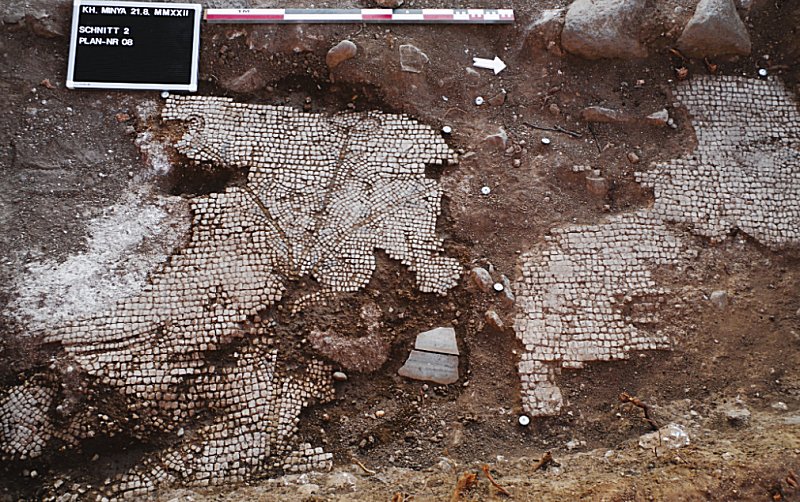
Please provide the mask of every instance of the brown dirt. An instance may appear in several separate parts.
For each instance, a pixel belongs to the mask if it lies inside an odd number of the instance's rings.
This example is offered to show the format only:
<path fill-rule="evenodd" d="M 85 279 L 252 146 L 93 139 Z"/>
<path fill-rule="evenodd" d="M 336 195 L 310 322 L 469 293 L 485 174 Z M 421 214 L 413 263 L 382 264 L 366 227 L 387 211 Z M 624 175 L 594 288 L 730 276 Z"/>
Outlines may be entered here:
<path fill-rule="evenodd" d="M 302 419 L 301 437 L 334 453 L 336 464 L 345 470 L 355 456 L 380 474 L 359 478 L 356 494 L 323 488 L 319 500 L 389 500 L 396 491 L 414 495 L 415 500 L 447 500 L 459 473 L 490 462 L 498 480 L 520 500 L 733 500 L 800 499 L 785 477 L 800 470 L 798 426 L 783 423 L 800 408 L 800 256 L 795 252 L 774 253 L 739 235 L 718 246 L 698 239 L 701 255 L 691 269 L 659 271 L 674 292 L 662 312 L 662 327 L 674 336 L 673 351 L 634 353 L 629 361 L 591 364 L 579 371 L 564 371 L 559 381 L 567 403 L 560 417 L 536 419 L 526 429 L 516 425 L 520 405 L 515 363 L 521 347 L 511 329 L 496 332 L 483 324 L 484 311 L 493 307 L 509 325 L 514 311 L 465 281 L 443 298 L 416 291 L 411 273 L 380 253 L 376 272 L 367 289 L 292 316 L 280 306 L 273 313 L 280 321 L 280 344 L 306 354 L 311 331 L 332 329 L 339 335 L 363 336 L 362 305 L 376 302 L 383 312 L 384 334 L 391 342 L 387 362 L 370 374 L 349 373 L 349 381 L 336 384 L 336 401 L 311 408 Z M 248 102 L 287 104 L 300 108 L 311 98 L 311 112 L 333 113 L 352 107 L 402 112 L 438 127 L 446 123 L 455 129 L 449 144 L 472 157 L 429 174 L 441 180 L 446 194 L 439 228 L 447 253 L 467 265 L 492 265 L 497 274 L 515 275 L 518 254 L 538 244 L 551 227 L 572 222 L 594 222 L 612 213 L 649 205 L 652 196 L 633 182 L 633 171 L 692 150 L 695 139 L 687 118 L 672 108 L 671 87 L 679 61 L 661 48 L 646 60 L 586 62 L 569 56 L 559 57 L 524 43 L 524 28 L 539 9 L 563 5 L 562 1 L 516 3 L 518 24 L 504 27 L 349 26 L 261 27 L 204 26 L 200 94 L 229 95 Z M 13 26 L 0 26 L 0 88 L 5 112 L 0 118 L 0 214 L 4 229 L 0 242 L 0 281 L 8 282 L 29 262 L 45 255 L 60 260 L 84 247 L 85 222 L 119 197 L 131 173 L 145 168 L 132 140 L 138 128 L 173 134 L 158 124 L 144 124 L 134 112 L 140 94 L 117 92 L 75 92 L 64 89 L 67 45 L 63 38 L 44 39 Z M 767 5 L 750 17 L 754 56 L 720 64 L 720 74 L 753 75 L 764 54 L 792 90 L 800 83 L 800 3 L 787 1 Z M 424 385 L 397 376 L 417 333 L 441 325 L 453 325 L 458 332 L 462 380 L 451 386 Z M 73 454 L 58 454 L 35 464 L 44 480 L 66 470 L 78 478 L 99 481 L 164 442 L 122 437 L 110 448 L 100 443 Z M 634 443 L 649 427 L 617 401 L 624 390 L 652 404 L 659 421 L 690 421 L 698 413 L 690 447 L 656 457 Z M 5 318 L 0 339 L 0 383 L 9 386 L 46 367 L 59 350 L 20 335 L 26 330 Z M 242 178 L 239 173 L 188 165 L 176 156 L 178 167 L 162 184 L 164 192 L 188 196 L 217 190 Z M 598 104 L 645 115 L 668 106 L 679 129 L 599 124 L 593 127 L 598 143 L 579 115 L 583 107 Z M 191 493 L 209 499 L 287 500 L 300 497 L 295 478 L 287 485 L 264 480 L 259 486 Z M 32 464 L 0 467 L 0 499 L 37 498 L 37 487 L 20 474 Z M 432 64 L 420 75 L 400 72 L 396 47 L 411 42 L 427 52 Z M 751 426 L 736 430 L 715 417 L 717 407 L 738 397 L 754 412 Z M 247 96 L 226 91 L 221 82 L 256 66 L 269 86 Z M 359 45 L 358 58 L 340 65 L 332 79 L 324 65 L 325 51 L 345 37 Z M 607 197 L 594 197 L 570 168 L 577 164 L 601 168 L 611 185 Z M 510 67 L 499 76 L 468 77 L 464 70 L 474 56 L 500 55 Z M 577 139 L 551 132 L 552 146 L 540 147 L 541 133 L 522 124 L 559 125 L 583 134 Z M 552 449 L 561 470 L 530 473 L 531 460 Z M 731 305 L 716 311 L 703 296 L 718 288 L 729 291 Z M 502 126 L 508 132 L 510 152 L 481 141 Z M 492 97 L 503 89 L 508 93 L 504 105 L 474 106 L 475 96 Z M 482 476 L 470 499 L 491 499 L 491 492 Z M 688 62 L 691 75 L 706 74 L 703 62 Z M 443 456 L 457 464 L 449 473 L 436 466 Z M 121 111 L 135 117 L 131 123 L 119 123 L 114 116 Z M 483 184 L 493 187 L 491 197 L 476 195 Z M 791 411 L 779 413 L 770 406 L 781 400 Z M 642 159 L 635 167 L 626 158 L 632 150 Z M 583 441 L 574 452 L 564 450 L 570 440 Z M 51 90 L 38 84 L 46 77 L 57 86 Z M 657 37 L 651 44 L 666 48 L 669 40 Z M 77 166 L 52 162 L 71 158 Z M 9 300 L 2 290 L 0 306 Z"/>

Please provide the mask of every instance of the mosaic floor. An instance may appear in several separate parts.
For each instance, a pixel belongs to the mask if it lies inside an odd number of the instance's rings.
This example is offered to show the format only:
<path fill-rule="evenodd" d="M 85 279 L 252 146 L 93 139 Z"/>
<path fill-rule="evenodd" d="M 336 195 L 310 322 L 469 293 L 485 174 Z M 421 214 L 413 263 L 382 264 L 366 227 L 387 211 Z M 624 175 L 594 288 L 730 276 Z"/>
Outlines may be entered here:
<path fill-rule="evenodd" d="M 521 256 L 523 276 L 518 286 L 519 311 L 514 328 L 526 348 L 519 366 L 525 411 L 534 416 L 557 414 L 565 402 L 555 379 L 561 368 L 578 368 L 588 362 L 629 358 L 630 351 L 669 348 L 670 340 L 657 329 L 658 307 L 670 294 L 652 278 L 657 267 L 678 265 L 682 260 L 689 260 L 698 252 L 682 234 L 681 226 L 688 226 L 690 233 L 721 242 L 735 228 L 771 248 L 800 244 L 800 114 L 792 97 L 779 81 L 772 79 L 764 81 L 732 77 L 697 78 L 677 88 L 675 95 L 691 115 L 698 142 L 696 150 L 682 158 L 656 165 L 651 170 L 637 174 L 637 180 L 654 191 L 655 202 L 652 208 L 609 218 L 604 224 L 554 228 L 545 246 Z"/>
<path fill-rule="evenodd" d="M 303 113 L 290 108 L 243 104 L 225 98 L 177 97 L 168 99 L 161 116 L 168 121 L 184 121 L 189 129 L 176 146 L 189 159 L 250 169 L 246 184 L 192 200 L 193 221 L 190 242 L 150 276 L 146 288 L 108 311 L 71 321 L 47 336 L 47 341 L 61 344 L 75 365 L 59 371 L 86 375 L 89 381 L 119 394 L 119 415 L 64 410 L 54 386 L 47 382 L 29 382 L 0 397 L 0 454 L 4 460 L 36 457 L 57 440 L 59 445 L 73 445 L 96 434 L 119 429 L 140 438 L 169 434 L 175 445 L 141 462 L 100 489 L 98 496 L 135 498 L 171 482 L 201 486 L 241 480 L 277 469 L 290 472 L 329 468 L 332 455 L 296 440 L 300 411 L 313 402 L 323 402 L 333 397 L 332 368 L 316 360 L 292 361 L 293 371 L 286 368 L 267 321 L 259 323 L 257 315 L 281 300 L 290 280 L 310 275 L 320 286 L 296 305 L 366 286 L 375 268 L 374 249 L 381 248 L 415 274 L 420 291 L 442 294 L 455 285 L 462 271 L 459 262 L 442 255 L 441 241 L 435 233 L 442 192 L 437 182 L 425 177 L 425 166 L 454 160 L 452 152 L 436 131 L 404 116 L 371 112 L 327 116 Z M 61 405 L 69 430 L 47 418 Z M 213 420 L 192 430 L 193 418 L 213 416 Z M 86 488 L 70 488 L 63 495 L 68 499 Z"/>

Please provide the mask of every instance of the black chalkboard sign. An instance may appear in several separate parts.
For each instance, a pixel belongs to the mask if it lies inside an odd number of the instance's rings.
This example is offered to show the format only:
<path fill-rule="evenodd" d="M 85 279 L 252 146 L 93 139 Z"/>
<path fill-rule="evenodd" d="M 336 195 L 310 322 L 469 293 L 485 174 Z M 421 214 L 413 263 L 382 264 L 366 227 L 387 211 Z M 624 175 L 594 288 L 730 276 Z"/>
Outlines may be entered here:
<path fill-rule="evenodd" d="M 74 0 L 67 82 L 67 88 L 139 89 L 196 91 L 200 24 L 203 8 L 198 4 L 123 2 L 92 0 Z"/>

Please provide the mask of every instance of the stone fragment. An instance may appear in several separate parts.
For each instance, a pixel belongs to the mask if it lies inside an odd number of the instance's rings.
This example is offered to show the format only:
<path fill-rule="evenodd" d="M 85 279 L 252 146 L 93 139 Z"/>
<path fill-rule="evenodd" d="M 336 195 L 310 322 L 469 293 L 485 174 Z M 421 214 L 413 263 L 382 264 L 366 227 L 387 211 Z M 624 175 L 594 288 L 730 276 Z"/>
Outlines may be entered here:
<path fill-rule="evenodd" d="M 749 55 L 751 51 L 751 43 L 749 35 L 745 26 L 737 12 L 733 0 L 700 0 L 695 10 L 694 14 L 685 27 L 678 41 L 678 47 L 685 55 L 696 58 L 738 55 Z"/>
<path fill-rule="evenodd" d="M 223 87 L 234 92 L 241 93 L 251 93 L 259 90 L 266 86 L 266 82 L 255 67 L 236 77 L 221 82 Z"/>
<path fill-rule="evenodd" d="M 489 273 L 485 268 L 481 267 L 474 267 L 470 272 L 470 277 L 474 283 L 478 286 L 480 290 L 486 293 L 490 293 L 493 291 L 493 287 L 494 281 Z"/>
<path fill-rule="evenodd" d="M 496 133 L 486 135 L 482 141 L 496 148 L 500 148 L 505 149 L 507 145 L 509 139 L 507 133 L 503 127 L 499 127 Z"/>
<path fill-rule="evenodd" d="M 329 69 L 332 70 L 344 61 L 354 58 L 357 54 L 357 48 L 356 44 L 349 40 L 343 40 L 330 49 L 326 56 L 326 63 Z"/>
<path fill-rule="evenodd" d="M 399 369 L 398 375 L 416 380 L 429 381 L 445 385 L 454 383 L 459 379 L 458 370 L 458 356 L 447 354 L 441 354 L 412 350 L 405 364 Z"/>
<path fill-rule="evenodd" d="M 663 109 L 646 116 L 645 120 L 648 124 L 663 127 L 669 125 L 670 118 L 668 110 Z"/>
<path fill-rule="evenodd" d="M 515 302 L 515 296 L 513 292 L 512 285 L 510 280 L 507 276 L 503 275 L 501 277 L 501 283 L 503 287 L 500 297 L 504 305 L 508 307 L 512 307 Z"/>
<path fill-rule="evenodd" d="M 788 407 L 785 402 L 779 401 L 772 404 L 771 405 L 772 408 L 778 411 L 788 411 Z"/>
<path fill-rule="evenodd" d="M 593 195 L 600 198 L 604 198 L 608 192 L 608 184 L 607 179 L 601 176 L 587 176 L 585 180 L 586 184 L 587 191 Z"/>
<path fill-rule="evenodd" d="M 656 431 L 640 436 L 639 441 L 639 446 L 646 449 L 651 450 L 657 447 L 665 447 L 669 449 L 676 449 L 690 445 L 690 439 L 688 434 L 684 427 L 675 423 L 670 423 Z"/>
<path fill-rule="evenodd" d="M 640 161 L 640 157 L 634 152 L 628 152 L 627 157 L 628 161 L 632 164 L 638 164 Z"/>
<path fill-rule="evenodd" d="M 505 325 L 502 319 L 495 310 L 491 309 L 485 312 L 484 319 L 487 325 L 493 329 L 498 331 L 502 331 L 505 327 Z"/>
<path fill-rule="evenodd" d="M 726 419 L 729 424 L 734 427 L 744 427 L 750 424 L 751 412 L 745 406 L 738 404 L 735 405 L 730 405 L 723 408 L 723 412 Z"/>
<path fill-rule="evenodd" d="M 414 45 L 408 44 L 399 46 L 401 70 L 413 73 L 421 73 L 426 65 L 429 63 L 429 59 L 427 55 Z"/>
<path fill-rule="evenodd" d="M 334 372 L 332 378 L 336 381 L 343 382 L 348 380 L 348 379 L 347 375 L 343 372 L 342 372 L 336 371 L 338 372 Z"/>
<path fill-rule="evenodd" d="M 632 119 L 628 115 L 621 111 L 599 106 L 591 106 L 583 109 L 581 113 L 582 119 L 588 122 L 623 124 L 622 123 L 632 122 Z"/>
<path fill-rule="evenodd" d="M 344 370 L 367 373 L 378 370 L 386 361 L 390 350 L 390 344 L 382 329 L 374 329 L 368 326 L 365 336 L 355 337 L 350 335 L 328 331 L 312 330 L 308 337 L 308 341 L 317 352 L 334 361 Z"/>
<path fill-rule="evenodd" d="M 418 334 L 415 343 L 415 349 L 424 351 L 442 353 L 446 354 L 459 355 L 459 351 L 457 345 L 455 330 L 451 327 L 441 327 Z"/>
<path fill-rule="evenodd" d="M 719 309 L 723 309 L 727 306 L 728 302 L 727 291 L 717 290 L 711 293 L 709 299 L 712 304 Z"/>
<path fill-rule="evenodd" d="M 504 104 L 506 99 L 507 94 L 505 90 L 501 90 L 501 91 L 487 100 L 488 104 L 495 106 L 499 106 Z"/>
<path fill-rule="evenodd" d="M 587 59 L 620 58 L 624 59 L 647 57 L 647 51 L 638 39 L 638 32 L 640 28 L 646 0 L 575 0 L 568 9 L 561 35 L 561 45 L 568 52 Z"/>

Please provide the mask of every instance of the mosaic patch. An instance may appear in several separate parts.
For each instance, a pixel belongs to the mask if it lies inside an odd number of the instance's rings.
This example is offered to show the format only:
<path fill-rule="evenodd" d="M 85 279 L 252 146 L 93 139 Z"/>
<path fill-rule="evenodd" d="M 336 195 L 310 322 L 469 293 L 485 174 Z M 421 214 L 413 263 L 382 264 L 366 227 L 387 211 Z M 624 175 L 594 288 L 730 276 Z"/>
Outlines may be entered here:
<path fill-rule="evenodd" d="M 516 334 L 526 347 L 519 364 L 524 411 L 534 416 L 557 414 L 565 401 L 555 381 L 561 368 L 579 368 L 587 362 L 626 359 L 632 351 L 670 348 L 670 339 L 659 330 L 659 306 L 670 293 L 652 278 L 657 267 L 670 267 L 691 259 L 697 252 L 674 224 L 687 225 L 690 232 L 717 241 L 724 240 L 735 228 L 772 248 L 800 245 L 800 114 L 792 97 L 777 79 L 762 81 L 734 77 L 698 78 L 678 87 L 675 95 L 689 110 L 699 146 L 686 157 L 655 165 L 651 170 L 637 174 L 637 180 L 654 191 L 654 207 L 614 217 L 599 225 L 571 226 L 553 229 L 544 246 L 522 255 L 518 302 L 520 311 L 515 321 Z"/>

